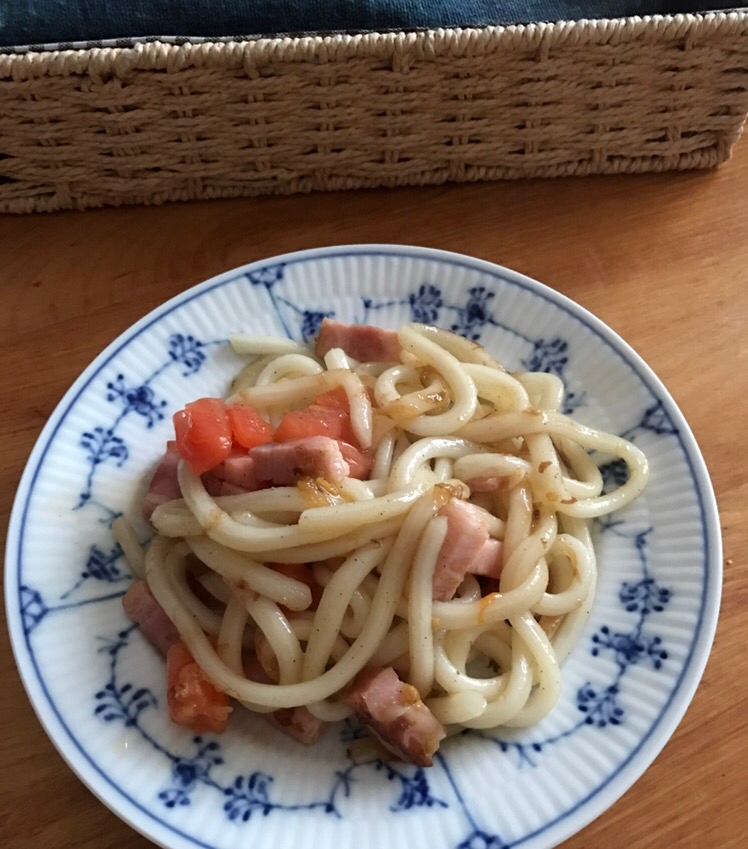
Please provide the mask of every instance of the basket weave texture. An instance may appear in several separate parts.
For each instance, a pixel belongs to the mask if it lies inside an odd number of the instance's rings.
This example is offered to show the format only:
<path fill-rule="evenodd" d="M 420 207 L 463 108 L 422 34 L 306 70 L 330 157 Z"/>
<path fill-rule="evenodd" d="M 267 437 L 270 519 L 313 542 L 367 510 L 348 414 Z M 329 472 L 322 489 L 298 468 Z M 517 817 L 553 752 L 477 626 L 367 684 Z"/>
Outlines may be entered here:
<path fill-rule="evenodd" d="M 508 178 L 706 168 L 725 160 L 740 133 L 748 107 L 748 13 L 738 12 L 425 32 L 266 39 L 179 45 L 156 42 L 125 47 L 29 52 L 0 56 L 0 212 L 19 212 L 315 190 Z"/>

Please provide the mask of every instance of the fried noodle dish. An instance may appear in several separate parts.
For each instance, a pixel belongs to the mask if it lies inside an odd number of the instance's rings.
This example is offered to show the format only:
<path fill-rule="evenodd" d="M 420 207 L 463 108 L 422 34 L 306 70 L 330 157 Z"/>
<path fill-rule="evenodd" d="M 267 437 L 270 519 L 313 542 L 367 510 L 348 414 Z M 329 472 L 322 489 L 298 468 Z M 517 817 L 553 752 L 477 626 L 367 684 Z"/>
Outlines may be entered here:
<path fill-rule="evenodd" d="M 231 345 L 250 362 L 233 381 L 228 398 L 199 398 L 174 415 L 174 434 L 150 483 L 143 507 L 154 534 L 144 550 L 126 518 L 115 521 L 115 534 L 137 577 L 124 598 L 125 610 L 149 641 L 166 655 L 167 697 L 171 719 L 198 732 L 222 732 L 235 705 L 243 706 L 303 743 L 315 743 L 326 724 L 353 717 L 370 730 L 370 738 L 355 741 L 351 757 L 394 757 L 427 767 L 443 738 L 459 730 L 530 726 L 546 716 L 559 698 L 561 666 L 578 639 L 595 597 L 597 569 L 590 521 L 627 505 L 645 488 L 649 464 L 639 448 L 623 438 L 586 427 L 563 414 L 564 386 L 558 376 L 542 373 L 510 373 L 480 345 L 440 328 L 410 323 L 396 331 L 324 320 L 314 350 L 289 340 L 236 334 Z M 623 460 L 629 472 L 626 481 L 611 492 L 604 491 L 599 458 Z"/>

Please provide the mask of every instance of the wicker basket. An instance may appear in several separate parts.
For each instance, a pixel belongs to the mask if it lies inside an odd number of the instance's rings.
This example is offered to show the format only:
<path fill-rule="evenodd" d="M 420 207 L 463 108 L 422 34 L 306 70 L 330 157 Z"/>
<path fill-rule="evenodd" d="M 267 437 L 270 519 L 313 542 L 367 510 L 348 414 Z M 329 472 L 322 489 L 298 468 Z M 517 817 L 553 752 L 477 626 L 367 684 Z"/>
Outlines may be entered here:
<path fill-rule="evenodd" d="M 466 30 L 246 40 L 192 44 L 141 43 L 125 47 L 25 52 L 0 56 L 0 211 L 18 212 L 314 190 L 491 179 L 704 168 L 725 160 L 739 135 L 748 106 L 748 12 L 735 12 Z"/>

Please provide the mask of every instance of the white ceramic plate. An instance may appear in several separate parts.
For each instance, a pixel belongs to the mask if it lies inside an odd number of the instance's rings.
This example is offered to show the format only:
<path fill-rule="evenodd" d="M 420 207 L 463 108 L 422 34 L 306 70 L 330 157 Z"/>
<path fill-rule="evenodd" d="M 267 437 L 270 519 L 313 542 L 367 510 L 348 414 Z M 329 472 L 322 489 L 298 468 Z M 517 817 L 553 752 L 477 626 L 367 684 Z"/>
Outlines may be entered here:
<path fill-rule="evenodd" d="M 718 615 L 721 580 L 719 523 L 712 489 L 697 445 L 671 397 L 643 361 L 602 322 L 557 293 L 513 272 L 472 258 L 419 248 L 359 245 L 291 254 L 231 271 L 183 293 L 135 324 L 96 359 L 71 388 L 47 424 L 30 458 L 16 498 L 7 544 L 6 591 L 9 627 L 21 677 L 47 733 L 82 780 L 124 820 L 156 842 L 175 849 L 291 846 L 301 849 L 330 845 L 406 849 L 550 848 L 580 829 L 607 808 L 641 775 L 673 732 L 693 694 L 708 656 Z M 479 340 L 512 369 L 550 370 L 566 380 L 572 412 L 581 420 L 628 436 L 648 454 L 653 472 L 647 492 L 630 509 L 598 525 L 597 542 L 602 579 L 587 631 L 564 669 L 562 699 L 547 720 L 522 733 L 462 736 L 448 741 L 428 771 L 401 765 L 352 766 L 344 755 L 353 727 L 332 727 L 312 750 L 286 739 L 259 719 L 237 710 L 222 738 L 200 737 L 170 724 L 165 708 L 164 663 L 130 625 L 119 604 L 129 577 L 109 527 L 120 510 L 137 515 L 144 481 L 171 433 L 171 413 L 193 398 L 223 393 L 239 362 L 224 340 L 234 330 L 311 338 L 323 315 L 396 327 L 408 319 L 440 324 Z M 611 480 L 622 472 L 614 463 L 603 470 Z"/>

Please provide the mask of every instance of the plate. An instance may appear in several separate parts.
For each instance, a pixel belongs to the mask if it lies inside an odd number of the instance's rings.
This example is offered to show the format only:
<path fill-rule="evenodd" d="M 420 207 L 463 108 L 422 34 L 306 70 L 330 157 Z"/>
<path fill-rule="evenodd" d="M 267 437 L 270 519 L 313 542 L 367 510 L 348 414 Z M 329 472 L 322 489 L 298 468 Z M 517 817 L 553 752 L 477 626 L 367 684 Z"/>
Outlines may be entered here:
<path fill-rule="evenodd" d="M 182 293 L 138 322 L 98 356 L 70 389 L 45 427 L 30 458 L 16 497 L 7 542 L 6 589 L 8 621 L 18 667 L 39 719 L 64 758 L 91 790 L 125 821 L 158 844 L 175 849 L 333 845 L 444 849 L 548 849 L 573 834 L 605 810 L 642 774 L 674 731 L 698 684 L 714 637 L 721 587 L 720 533 L 715 501 L 703 460 L 686 422 L 662 384 L 631 348 L 591 314 L 556 292 L 516 273 L 478 259 L 422 248 L 358 245 L 288 254 L 229 272 Z M 601 578 L 594 610 L 580 642 L 564 667 L 561 702 L 543 722 L 523 732 L 461 735 L 446 742 L 430 770 L 395 764 L 352 765 L 344 752 L 357 731 L 350 723 L 331 728 L 313 750 L 287 739 L 257 718 L 237 710 L 223 736 L 199 736 L 170 724 L 165 707 L 164 664 L 122 612 L 120 600 L 130 579 L 109 527 L 119 512 L 137 516 L 146 478 L 171 432 L 171 413 L 196 396 L 221 394 L 241 364 L 225 341 L 231 331 L 280 334 L 309 341 L 325 316 L 395 327 L 408 320 L 442 325 L 483 343 L 511 369 L 550 371 L 567 383 L 566 410 L 583 422 L 625 435 L 643 449 L 651 461 L 651 479 L 645 494 L 631 507 L 595 525 Z M 602 467 L 606 481 L 616 482 L 625 472 L 615 461 Z"/>

